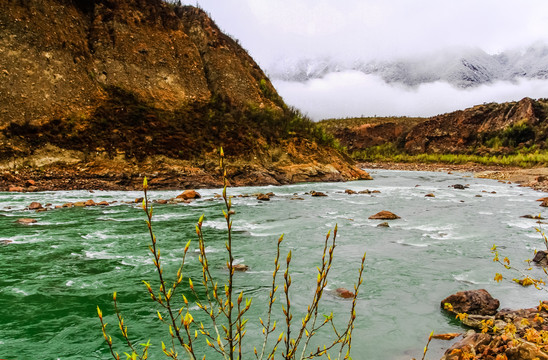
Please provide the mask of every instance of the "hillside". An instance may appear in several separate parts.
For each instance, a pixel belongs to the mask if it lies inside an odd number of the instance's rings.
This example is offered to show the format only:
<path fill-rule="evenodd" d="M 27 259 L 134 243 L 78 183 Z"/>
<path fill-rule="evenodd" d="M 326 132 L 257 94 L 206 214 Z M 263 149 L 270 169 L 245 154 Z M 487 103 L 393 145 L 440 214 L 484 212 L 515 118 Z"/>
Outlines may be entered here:
<path fill-rule="evenodd" d="M 216 183 L 217 148 L 222 145 L 232 166 L 229 176 L 238 185 L 369 178 L 367 174 L 353 167 L 350 161 L 333 148 L 333 140 L 298 112 L 287 107 L 261 69 L 238 43 L 219 29 L 203 10 L 194 7 L 172 5 L 159 0 L 6 0 L 0 4 L 0 169 L 11 171 L 4 180 L 17 183 L 26 177 L 47 173 L 52 178 L 58 178 L 56 187 L 63 187 L 60 176 L 84 179 L 101 179 L 97 186 L 114 187 L 135 187 L 142 173 L 160 173 L 157 187 L 209 186 Z M 87 183 L 75 181 L 72 186 L 85 187 Z"/>
<path fill-rule="evenodd" d="M 376 118 L 329 120 L 320 123 L 323 128 L 337 138 L 357 160 L 369 160 L 381 157 L 405 159 L 405 155 L 417 156 L 427 154 L 472 155 L 478 157 L 508 156 L 520 154 L 544 154 L 548 149 L 548 99 L 533 100 L 527 97 L 519 101 L 499 104 L 493 103 L 479 105 L 463 110 L 440 115 L 430 118 Z"/>

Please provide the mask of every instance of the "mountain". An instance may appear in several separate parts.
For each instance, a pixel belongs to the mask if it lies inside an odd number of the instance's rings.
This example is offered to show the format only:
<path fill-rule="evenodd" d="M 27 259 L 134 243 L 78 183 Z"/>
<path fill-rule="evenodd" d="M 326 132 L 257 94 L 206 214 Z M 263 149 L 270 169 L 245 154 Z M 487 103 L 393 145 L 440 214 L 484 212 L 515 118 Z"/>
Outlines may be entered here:
<path fill-rule="evenodd" d="M 337 60 L 325 57 L 314 59 L 289 59 L 279 62 L 268 67 L 268 72 L 273 79 L 302 82 L 308 80 L 322 77 L 329 73 L 351 70 L 378 76 L 388 83 L 397 83 L 412 87 L 427 83 L 439 81 L 446 82 L 456 87 L 461 88 L 473 87 L 498 81 L 516 81 L 520 79 L 548 79 L 548 45 L 535 44 L 522 51 L 507 51 L 496 54 L 489 54 L 479 49 L 462 49 L 435 53 L 403 59 L 376 61 L 368 61 L 358 60 L 350 62 Z"/>
<path fill-rule="evenodd" d="M 427 118 L 375 118 L 327 120 L 320 123 L 326 131 L 332 134 L 352 153 L 371 150 L 399 153 L 416 154 L 428 153 L 449 154 L 504 155 L 526 148 L 542 150 L 548 148 L 548 99 L 537 99 L 525 98 L 517 102 L 481 104 L 467 109 Z"/>
<path fill-rule="evenodd" d="M 354 178 L 368 178 L 367 174 L 357 169 L 333 147 L 333 141 L 309 120 L 285 105 L 265 74 L 237 41 L 224 34 L 201 8 L 176 5 L 158 0 L 7 0 L 0 3 L 0 168 L 29 171 L 48 166 L 52 177 L 71 176 L 115 179 L 121 187 L 136 186 L 140 174 L 158 172 L 169 175 L 157 181 L 158 186 L 174 187 L 217 184 L 217 148 L 222 145 L 232 165 L 230 176 L 234 184 L 274 184 L 312 180 L 342 180 Z"/>

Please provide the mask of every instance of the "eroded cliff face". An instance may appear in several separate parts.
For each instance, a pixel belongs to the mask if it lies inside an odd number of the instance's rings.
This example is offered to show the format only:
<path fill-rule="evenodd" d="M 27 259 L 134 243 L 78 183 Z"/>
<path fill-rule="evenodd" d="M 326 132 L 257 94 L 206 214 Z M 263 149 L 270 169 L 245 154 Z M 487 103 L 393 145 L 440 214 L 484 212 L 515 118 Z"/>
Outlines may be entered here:
<path fill-rule="evenodd" d="M 343 120 L 336 126 L 327 124 L 323 125 L 352 152 L 363 150 L 381 145 L 392 144 L 391 149 L 411 154 L 428 153 L 472 153 L 479 154 L 504 153 L 523 147 L 529 147 L 536 144 L 540 148 L 545 148 L 548 137 L 548 99 L 533 100 L 527 97 L 517 102 L 484 104 L 463 110 L 422 119 L 397 118 L 393 119 L 374 119 L 375 123 L 358 124 L 355 120 L 346 126 Z"/>
<path fill-rule="evenodd" d="M 253 104 L 275 108 L 279 106 L 266 97 L 261 89 L 261 79 L 266 88 L 275 93 L 269 81 L 248 54 L 230 38 L 223 34 L 203 11 L 192 7 L 171 7 L 159 0 L 146 1 L 130 0 L 108 1 L 92 1 L 86 6 L 69 1 L 39 0 L 17 1 L 8 0 L 0 3 L 0 68 L 2 79 L 0 83 L 2 126 L 9 122 L 38 122 L 49 119 L 53 116 L 84 115 L 109 95 L 104 88 L 118 87 L 134 93 L 143 101 L 163 110 L 178 109 L 188 104 L 208 102 L 215 95 L 228 99 L 235 105 Z"/>
<path fill-rule="evenodd" d="M 329 173 L 332 161 L 343 165 L 337 175 L 329 175 L 339 180 L 367 177 L 365 173 L 355 173 L 352 165 L 319 136 L 314 124 L 287 107 L 261 69 L 237 42 L 221 32 L 204 11 L 190 6 L 177 6 L 156 0 L 6 0 L 0 3 L 0 161 L 4 168 L 26 165 L 33 167 L 59 163 L 101 163 L 108 168 L 96 171 L 139 171 L 147 161 L 151 168 L 164 166 L 153 162 L 158 157 L 167 159 L 179 171 L 209 162 L 218 147 L 223 146 L 227 155 L 260 171 L 281 171 L 281 167 L 302 164 L 320 167 L 319 172 Z M 110 161 L 118 161 L 110 170 Z M 293 154 L 291 146 L 300 150 Z"/>
<path fill-rule="evenodd" d="M 475 147 L 482 146 L 484 141 L 492 135 L 494 136 L 516 125 L 524 125 L 532 129 L 539 126 L 546 118 L 542 104 L 529 98 L 525 98 L 518 102 L 501 104 L 493 104 L 480 105 L 461 111 L 440 115 L 419 124 L 414 127 L 405 138 L 405 150 L 410 153 L 454 153 L 465 152 Z M 531 146 L 534 141 L 534 137 L 524 141 L 531 141 Z M 517 143 L 512 146 L 519 146 L 519 138 Z"/>

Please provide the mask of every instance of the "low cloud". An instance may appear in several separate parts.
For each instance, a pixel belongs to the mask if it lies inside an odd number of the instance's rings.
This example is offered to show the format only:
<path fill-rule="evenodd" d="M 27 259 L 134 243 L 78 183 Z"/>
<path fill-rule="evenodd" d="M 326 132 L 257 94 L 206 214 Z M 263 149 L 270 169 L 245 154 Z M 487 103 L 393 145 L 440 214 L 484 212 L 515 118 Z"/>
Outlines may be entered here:
<path fill-rule="evenodd" d="M 462 109 L 486 102 L 497 102 L 516 101 L 525 97 L 540 98 L 548 96 L 548 80 L 524 79 L 513 82 L 498 82 L 465 89 L 455 87 L 445 82 L 426 83 L 416 87 L 409 87 L 398 84 L 388 84 L 378 76 L 365 74 L 357 71 L 345 71 L 328 74 L 322 78 L 301 82 L 275 80 L 274 84 L 280 94 L 288 104 L 296 107 L 316 121 L 327 118 L 336 118 L 366 116 L 421 116 L 426 117 Z"/>

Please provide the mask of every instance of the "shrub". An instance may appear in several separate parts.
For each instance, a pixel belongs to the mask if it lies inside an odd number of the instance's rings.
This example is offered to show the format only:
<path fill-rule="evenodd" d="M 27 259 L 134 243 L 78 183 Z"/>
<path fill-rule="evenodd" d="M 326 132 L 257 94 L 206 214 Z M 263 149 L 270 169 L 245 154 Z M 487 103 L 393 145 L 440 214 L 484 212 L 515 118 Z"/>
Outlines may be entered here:
<path fill-rule="evenodd" d="M 169 282 L 163 271 L 161 252 L 152 228 L 153 208 L 149 206 L 146 177 L 143 184 L 144 196 L 142 207 L 146 215 L 146 221 L 151 242 L 149 248 L 157 275 L 157 285 L 144 282 L 151 300 L 156 303 L 158 320 L 165 323 L 169 335 L 162 344 L 162 350 L 166 357 L 174 359 L 205 359 L 204 349 L 211 348 L 224 359 L 242 359 L 244 353 L 251 350 L 244 341 L 248 319 L 244 316 L 251 307 L 252 299 L 244 297 L 244 293 L 236 291 L 234 255 L 235 248 L 232 236 L 232 218 L 234 214 L 231 199 L 227 194 L 227 182 L 223 150 L 221 149 L 220 167 L 223 173 L 224 187 L 222 195 L 225 207 L 223 213 L 227 225 L 226 242 L 228 276 L 225 283 L 220 285 L 210 271 L 202 228 L 204 216 L 200 217 L 196 226 L 196 232 L 202 276 L 201 281 L 194 284 L 191 278 L 185 278 L 185 259 L 191 245 L 190 241 L 186 244 L 181 264 L 173 282 Z M 278 239 L 268 303 L 264 321 L 259 319 L 264 338 L 261 344 L 257 344 L 253 349 L 256 359 L 307 359 L 329 355 L 330 350 L 336 352 L 335 359 L 350 359 L 350 354 L 353 328 L 356 317 L 355 308 L 364 270 L 365 254 L 362 258 L 357 282 L 354 287 L 349 319 L 343 329 L 337 329 L 333 320 L 333 314 L 321 316 L 319 307 L 320 301 L 325 291 L 336 245 L 337 225 L 332 234 L 328 233 L 323 244 L 323 253 L 317 276 L 315 291 L 303 318 L 298 321 L 292 320 L 295 310 L 291 307 L 290 290 L 292 285 L 290 271 L 291 251 L 286 255 L 283 276 L 283 292 L 280 297 L 285 331 L 278 332 L 273 316 L 278 288 L 277 280 L 280 269 L 282 236 Z M 126 357 L 133 359 L 148 359 L 151 342 L 141 343 L 141 349 L 137 349 L 136 343 L 129 338 L 127 328 L 118 306 L 116 292 L 113 296 L 114 307 L 122 337 L 128 350 Z M 97 307 L 103 335 L 113 358 L 118 360 L 121 356 L 116 352 L 112 337 L 108 334 L 101 309 Z M 331 327 L 334 338 L 323 345 L 311 349 L 311 339 L 321 330 L 329 330 Z M 195 320 L 196 311 L 202 312 L 208 323 L 204 324 Z M 189 301 L 184 294 L 179 294 L 183 290 L 190 290 L 196 301 Z"/>

